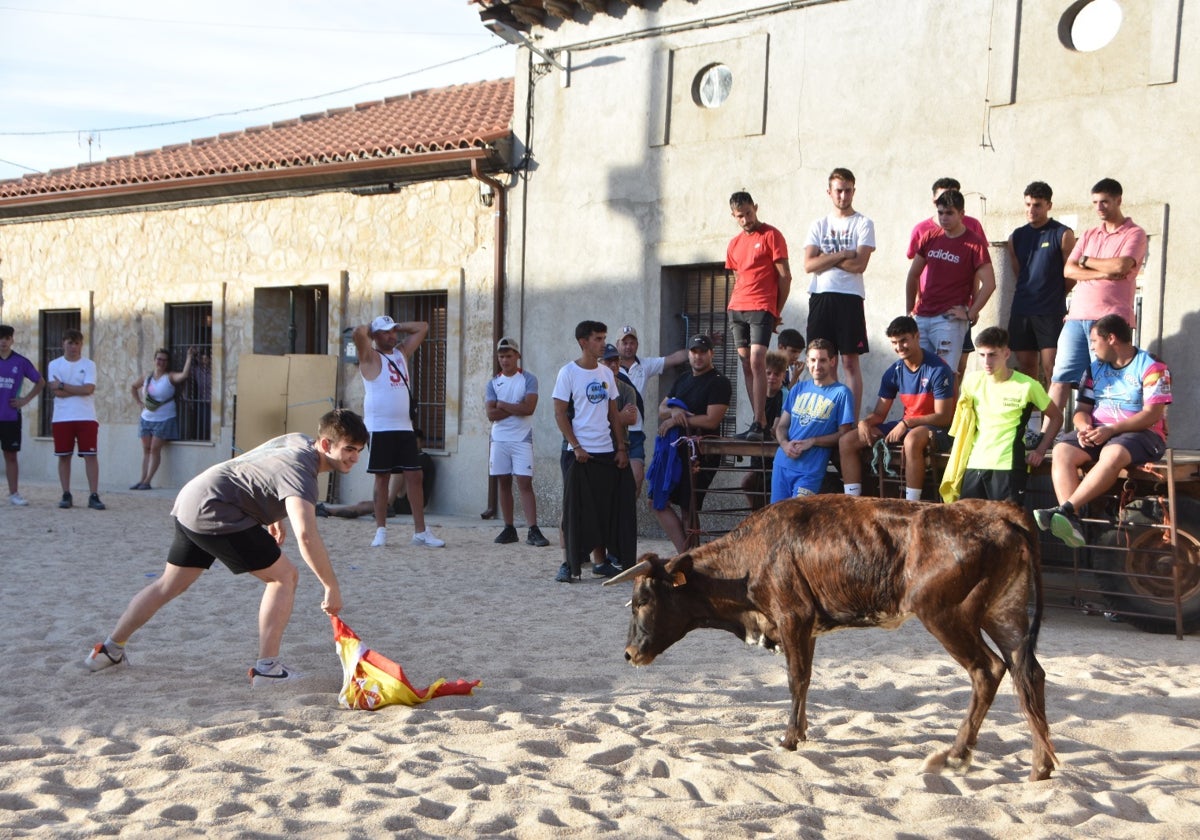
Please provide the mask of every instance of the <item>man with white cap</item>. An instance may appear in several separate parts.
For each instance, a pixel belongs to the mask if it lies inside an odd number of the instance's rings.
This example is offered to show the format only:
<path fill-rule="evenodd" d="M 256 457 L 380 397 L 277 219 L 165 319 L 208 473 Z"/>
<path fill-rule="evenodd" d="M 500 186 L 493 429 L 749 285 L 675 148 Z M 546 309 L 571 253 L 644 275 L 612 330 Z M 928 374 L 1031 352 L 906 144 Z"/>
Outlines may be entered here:
<path fill-rule="evenodd" d="M 414 526 L 413 544 L 434 548 L 446 545 L 426 528 L 424 517 L 423 471 L 419 459 L 419 448 L 413 424 L 415 408 L 408 363 L 428 333 L 429 323 L 418 321 L 397 323 L 386 314 L 354 329 L 353 338 L 359 361 L 359 371 L 364 383 L 364 419 L 371 436 L 368 472 L 374 476 L 374 510 L 377 529 L 371 547 L 385 546 L 389 481 L 393 473 L 404 473 Z"/>
<path fill-rule="evenodd" d="M 622 328 L 617 344 L 621 372 L 625 378 L 636 390 L 638 397 L 638 417 L 636 422 L 628 427 L 630 465 L 632 470 L 636 488 L 636 495 L 640 493 L 645 473 L 644 399 L 648 380 L 688 361 L 688 349 L 681 349 L 664 357 L 639 358 L 637 352 L 640 344 L 635 326 L 627 325 Z"/>
<path fill-rule="evenodd" d="M 489 475 L 497 479 L 497 489 L 500 509 L 505 527 L 494 542 L 501 544 L 515 543 L 520 539 L 514 523 L 514 502 L 511 477 L 515 477 L 528 527 L 527 545 L 541 547 L 548 546 L 549 542 L 540 531 L 537 521 L 536 501 L 532 485 L 534 455 L 532 439 L 533 415 L 538 403 L 538 379 L 520 366 L 520 350 L 518 340 L 504 336 L 498 343 L 496 350 L 500 372 L 487 383 L 485 399 L 486 416 L 492 422 L 489 455 Z"/>

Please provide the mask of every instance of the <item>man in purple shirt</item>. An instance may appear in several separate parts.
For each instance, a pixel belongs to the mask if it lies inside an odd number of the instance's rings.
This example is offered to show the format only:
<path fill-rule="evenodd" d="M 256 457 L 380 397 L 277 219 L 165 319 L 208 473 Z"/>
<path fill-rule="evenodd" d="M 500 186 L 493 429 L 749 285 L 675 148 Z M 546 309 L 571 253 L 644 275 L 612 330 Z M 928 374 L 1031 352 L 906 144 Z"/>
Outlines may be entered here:
<path fill-rule="evenodd" d="M 15 332 L 12 326 L 0 324 L 0 450 L 3 451 L 10 504 L 23 507 L 28 504 L 18 491 L 19 468 L 17 459 L 22 440 L 22 424 L 21 409 L 38 397 L 45 385 L 45 381 L 30 360 L 12 350 Z M 20 393 L 25 379 L 33 383 L 32 389 L 23 397 Z"/>

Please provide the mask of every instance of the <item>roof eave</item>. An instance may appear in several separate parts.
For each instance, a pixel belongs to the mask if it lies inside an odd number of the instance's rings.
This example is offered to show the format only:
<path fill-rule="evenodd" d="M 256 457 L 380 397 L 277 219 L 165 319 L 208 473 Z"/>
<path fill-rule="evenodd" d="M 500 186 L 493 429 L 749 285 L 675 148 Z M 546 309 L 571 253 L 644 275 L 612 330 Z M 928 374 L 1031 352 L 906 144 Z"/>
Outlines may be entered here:
<path fill-rule="evenodd" d="M 237 172 L 71 190 L 63 192 L 0 198 L 0 222 L 118 209 L 236 199 L 304 191 L 318 192 L 392 183 L 400 184 L 468 175 L 472 159 L 478 161 L 486 171 L 495 171 L 504 168 L 511 145 L 511 135 L 507 132 L 486 145 L 384 158 Z"/>

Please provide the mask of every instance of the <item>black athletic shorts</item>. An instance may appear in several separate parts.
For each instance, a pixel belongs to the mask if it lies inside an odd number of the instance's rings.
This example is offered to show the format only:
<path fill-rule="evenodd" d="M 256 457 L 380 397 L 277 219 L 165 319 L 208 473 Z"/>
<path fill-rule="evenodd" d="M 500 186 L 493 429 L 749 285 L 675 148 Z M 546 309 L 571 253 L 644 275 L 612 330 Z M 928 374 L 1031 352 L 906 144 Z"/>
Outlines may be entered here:
<path fill-rule="evenodd" d="M 988 470 L 966 469 L 963 478 L 961 498 L 989 499 L 999 501 L 1007 501 L 1023 507 L 1027 476 L 1025 470 Z"/>
<path fill-rule="evenodd" d="M 22 421 L 19 419 L 15 421 L 0 421 L 0 450 L 8 452 L 17 452 L 21 450 L 22 436 Z"/>
<path fill-rule="evenodd" d="M 830 292 L 810 295 L 807 324 L 807 333 L 809 340 L 821 338 L 831 341 L 840 355 L 861 355 L 869 353 L 869 348 L 864 310 L 864 301 L 859 295 Z"/>
<path fill-rule="evenodd" d="M 1038 351 L 1044 349 L 1057 348 L 1058 339 L 1064 324 L 1063 316 L 1045 315 L 1031 315 L 1027 316 L 1011 315 L 1008 327 L 1010 348 L 1014 351 Z"/>
<path fill-rule="evenodd" d="M 265 527 L 258 526 L 227 534 L 203 534 L 192 531 L 175 520 L 175 538 L 168 552 L 167 563 L 176 567 L 210 569 L 214 560 L 219 560 L 235 574 L 259 571 L 272 566 L 281 555 L 281 549 Z"/>
<path fill-rule="evenodd" d="M 371 434 L 370 451 L 367 472 L 371 474 L 388 474 L 422 469 L 420 462 L 420 454 L 415 431 L 380 431 Z"/>

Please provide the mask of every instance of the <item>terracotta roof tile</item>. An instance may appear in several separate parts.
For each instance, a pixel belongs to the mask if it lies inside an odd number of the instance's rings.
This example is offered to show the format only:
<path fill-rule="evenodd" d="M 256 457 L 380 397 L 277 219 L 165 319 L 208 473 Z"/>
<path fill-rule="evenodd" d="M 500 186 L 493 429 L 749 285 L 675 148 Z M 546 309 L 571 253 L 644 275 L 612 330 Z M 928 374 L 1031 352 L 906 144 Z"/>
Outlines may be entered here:
<path fill-rule="evenodd" d="M 504 79 L 421 91 L 327 111 L 155 149 L 0 182 L 0 200 L 90 190 L 112 186 L 202 178 L 206 176 L 273 170 L 369 159 L 401 158 L 431 152 L 481 148 L 510 134 L 513 105 L 513 79 Z"/>

